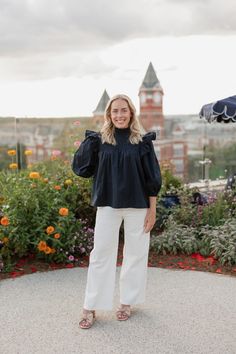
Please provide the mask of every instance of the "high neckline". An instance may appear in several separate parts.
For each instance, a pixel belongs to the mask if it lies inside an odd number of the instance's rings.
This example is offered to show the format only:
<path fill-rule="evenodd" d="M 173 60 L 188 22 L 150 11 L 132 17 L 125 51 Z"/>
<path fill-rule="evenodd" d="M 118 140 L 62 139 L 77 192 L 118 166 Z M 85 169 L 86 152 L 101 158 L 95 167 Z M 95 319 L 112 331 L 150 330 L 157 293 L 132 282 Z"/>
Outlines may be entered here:
<path fill-rule="evenodd" d="M 115 133 L 121 134 L 125 133 L 123 134 L 128 133 L 130 132 L 130 127 L 129 126 L 125 128 L 119 128 L 115 126 Z"/>

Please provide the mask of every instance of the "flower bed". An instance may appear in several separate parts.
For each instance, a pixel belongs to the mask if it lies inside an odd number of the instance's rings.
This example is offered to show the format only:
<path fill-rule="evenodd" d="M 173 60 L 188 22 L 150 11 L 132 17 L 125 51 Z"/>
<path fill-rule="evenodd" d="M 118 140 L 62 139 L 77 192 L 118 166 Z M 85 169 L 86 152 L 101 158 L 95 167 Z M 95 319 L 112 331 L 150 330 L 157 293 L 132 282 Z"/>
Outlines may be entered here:
<path fill-rule="evenodd" d="M 93 246 L 93 238 L 96 208 L 90 207 L 91 185 L 91 179 L 86 179 L 75 176 L 71 170 L 70 161 L 64 161 L 58 157 L 48 161 L 39 163 L 19 172 L 14 169 L 0 173 L 0 269 L 3 274 L 18 274 L 25 260 L 31 263 L 27 271 L 36 271 L 38 263 L 41 270 L 48 266 L 52 269 L 59 267 L 86 266 L 89 254 Z M 211 266 L 212 271 L 225 270 L 234 272 L 236 261 L 236 247 L 235 196 L 234 192 L 225 192 L 209 197 L 207 203 L 198 204 L 193 201 L 193 191 L 183 187 L 176 179 L 174 189 L 171 183 L 171 175 L 163 173 L 167 176 L 167 183 L 164 183 L 159 200 L 165 195 L 178 195 L 179 203 L 169 208 L 157 203 L 157 218 L 162 214 L 161 221 L 157 220 L 156 226 L 151 232 L 149 266 L 160 266 L 157 259 L 168 267 L 178 268 L 191 269 L 193 260 L 197 263 L 192 267 L 200 269 L 199 262 L 200 258 Z M 198 255 L 195 261 L 193 255 Z M 185 264 L 183 259 L 189 260 Z M 168 264 L 163 261 L 168 259 Z"/>
<path fill-rule="evenodd" d="M 18 173 L 15 171 L 11 172 L 7 171 L 0 174 L 0 187 L 1 191 L 0 198 L 0 257 L 4 266 L 4 271 L 11 271 L 16 263 L 16 259 L 27 256 L 29 254 L 35 254 L 37 259 L 46 261 L 59 263 L 64 262 L 70 263 L 79 257 L 83 254 L 88 254 L 93 246 L 93 225 L 95 214 L 94 208 L 89 205 L 91 181 L 76 177 L 71 173 L 70 164 L 59 159 L 53 161 L 53 166 L 45 163 L 41 163 L 34 165 L 33 169 L 24 170 Z"/>

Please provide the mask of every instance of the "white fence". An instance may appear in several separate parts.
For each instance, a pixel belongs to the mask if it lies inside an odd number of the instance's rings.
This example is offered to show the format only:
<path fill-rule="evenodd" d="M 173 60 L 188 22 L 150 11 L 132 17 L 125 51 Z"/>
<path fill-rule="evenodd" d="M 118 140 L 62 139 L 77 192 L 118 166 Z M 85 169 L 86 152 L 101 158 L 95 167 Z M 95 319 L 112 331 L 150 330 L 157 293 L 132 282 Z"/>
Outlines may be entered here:
<path fill-rule="evenodd" d="M 211 191 L 224 190 L 227 182 L 227 179 L 219 179 L 215 180 L 199 180 L 201 181 L 185 184 L 190 188 L 198 188 L 200 192 L 201 191 Z"/>

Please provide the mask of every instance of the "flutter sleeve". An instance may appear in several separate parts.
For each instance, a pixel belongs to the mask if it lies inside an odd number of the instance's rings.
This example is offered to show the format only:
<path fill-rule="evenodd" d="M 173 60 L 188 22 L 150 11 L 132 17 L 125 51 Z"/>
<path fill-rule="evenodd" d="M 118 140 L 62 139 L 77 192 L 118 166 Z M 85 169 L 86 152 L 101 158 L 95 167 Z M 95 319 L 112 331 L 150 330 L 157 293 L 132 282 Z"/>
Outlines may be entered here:
<path fill-rule="evenodd" d="M 152 141 L 156 139 L 156 133 L 154 132 L 149 132 L 142 136 L 143 141 L 141 143 L 141 149 L 140 153 L 141 157 L 141 161 L 146 181 L 146 185 L 147 195 L 150 196 L 157 196 L 161 188 L 162 184 L 162 178 L 159 163 L 155 153 L 154 147 Z"/>
<path fill-rule="evenodd" d="M 73 159 L 72 157 L 71 167 L 74 173 L 79 176 L 86 178 L 93 176 L 95 172 L 97 166 L 98 160 L 98 155 L 100 139 L 99 133 L 89 130 L 85 130 L 85 139 L 81 143 L 79 147 L 74 154 Z"/>

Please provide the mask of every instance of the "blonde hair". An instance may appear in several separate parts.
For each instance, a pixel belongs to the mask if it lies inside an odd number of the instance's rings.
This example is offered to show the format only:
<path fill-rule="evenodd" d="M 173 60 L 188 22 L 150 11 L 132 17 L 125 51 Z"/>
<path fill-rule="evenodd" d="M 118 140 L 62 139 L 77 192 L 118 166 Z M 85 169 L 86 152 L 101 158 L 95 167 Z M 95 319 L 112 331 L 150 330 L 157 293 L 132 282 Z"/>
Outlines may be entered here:
<path fill-rule="evenodd" d="M 113 101 L 117 99 L 122 99 L 126 101 L 130 110 L 131 115 L 129 125 L 131 133 L 129 137 L 129 140 L 131 144 L 138 144 L 140 140 L 141 141 L 142 141 L 140 125 L 136 115 L 136 109 L 130 98 L 127 95 L 123 94 L 118 94 L 110 98 L 110 99 L 107 103 L 105 110 L 104 117 L 104 124 L 100 130 L 102 142 L 103 143 L 105 142 L 114 145 L 116 145 L 116 141 L 114 135 L 115 130 L 115 126 L 112 121 L 111 118 L 111 106 Z"/>

